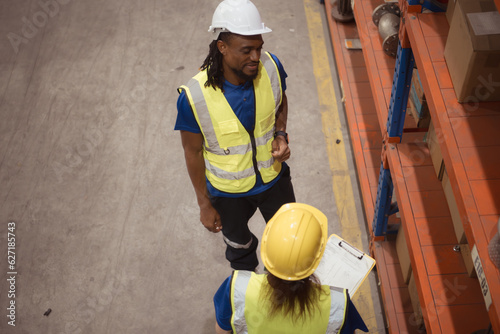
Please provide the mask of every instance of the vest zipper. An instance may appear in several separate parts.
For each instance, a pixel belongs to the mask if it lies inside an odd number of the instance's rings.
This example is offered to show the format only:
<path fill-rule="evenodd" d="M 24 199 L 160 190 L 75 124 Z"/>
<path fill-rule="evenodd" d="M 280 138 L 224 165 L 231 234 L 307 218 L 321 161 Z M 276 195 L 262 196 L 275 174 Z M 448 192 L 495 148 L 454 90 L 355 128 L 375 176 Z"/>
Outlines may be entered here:
<path fill-rule="evenodd" d="M 250 136 L 252 148 L 252 158 L 254 169 L 256 176 L 260 176 L 260 172 L 258 169 L 257 158 L 256 160 L 257 152 L 256 143 L 255 139 L 254 134 L 250 132 L 247 130 Z"/>
<path fill-rule="evenodd" d="M 254 123 L 253 128 L 251 132 L 247 129 L 245 128 L 250 136 L 252 148 L 252 157 L 254 168 L 255 174 L 262 179 L 260 172 L 258 169 L 257 158 L 256 159 L 257 153 L 257 147 L 254 134 L 255 126 L 257 119 L 256 101 L 255 92 L 255 87 L 252 82 L 253 89 L 252 89 L 254 96 Z"/>

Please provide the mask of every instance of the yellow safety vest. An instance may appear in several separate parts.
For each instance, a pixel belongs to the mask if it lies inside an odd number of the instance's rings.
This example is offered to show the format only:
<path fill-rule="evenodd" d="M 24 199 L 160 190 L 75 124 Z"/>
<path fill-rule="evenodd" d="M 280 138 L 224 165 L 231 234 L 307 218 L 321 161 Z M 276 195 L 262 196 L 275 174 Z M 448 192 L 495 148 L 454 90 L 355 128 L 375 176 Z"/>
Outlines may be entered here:
<path fill-rule="evenodd" d="M 256 117 L 254 133 L 250 133 L 244 128 L 227 101 L 220 89 L 211 87 L 204 87 L 207 80 L 207 71 L 201 71 L 186 84 L 180 87 L 179 91 L 184 90 L 203 135 L 204 139 L 203 143 L 206 177 L 215 188 L 222 191 L 233 193 L 243 193 L 252 189 L 256 182 L 256 172 L 259 172 L 264 183 L 269 183 L 277 176 L 281 170 L 282 165 L 271 156 L 272 142 L 274 138 L 276 114 L 282 100 L 282 91 L 280 75 L 276 64 L 269 53 L 263 52 L 259 66 L 259 74 L 253 82 L 255 97 L 255 113 Z"/>
<path fill-rule="evenodd" d="M 322 288 L 324 293 L 320 299 L 319 312 L 318 310 L 304 322 L 293 322 L 289 319 L 281 315 L 270 317 L 267 312 L 268 308 L 268 302 L 260 298 L 261 289 L 267 282 L 266 275 L 260 275 L 247 271 L 234 271 L 231 283 L 231 289 L 230 294 L 231 298 L 232 312 L 231 324 L 234 334 L 266 334 L 270 333 L 277 334 L 329 334 L 338 333 L 341 329 L 344 323 L 347 306 L 347 300 L 346 290 L 323 285 Z"/>

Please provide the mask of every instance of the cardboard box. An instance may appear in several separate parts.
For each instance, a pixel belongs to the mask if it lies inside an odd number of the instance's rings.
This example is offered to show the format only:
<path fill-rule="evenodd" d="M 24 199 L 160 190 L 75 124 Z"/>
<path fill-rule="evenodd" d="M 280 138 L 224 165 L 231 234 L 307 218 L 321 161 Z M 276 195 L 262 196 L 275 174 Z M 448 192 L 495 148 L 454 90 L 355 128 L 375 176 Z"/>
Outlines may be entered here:
<path fill-rule="evenodd" d="M 479 101 L 500 101 L 500 14 L 496 8 L 494 0 L 456 0 L 449 32 L 445 48 L 444 55 L 457 97 L 458 101 L 462 103 L 475 103 Z"/>
<path fill-rule="evenodd" d="M 415 107 L 411 100 L 412 99 L 408 99 L 408 103 L 406 111 L 406 117 L 410 117 L 413 118 L 416 125 L 418 127 L 419 117 Z M 406 124 L 406 121 L 405 122 Z"/>
<path fill-rule="evenodd" d="M 425 142 L 427 143 L 430 153 L 432 162 L 437 176 L 439 180 L 442 180 L 444 170 L 444 166 L 442 154 L 439 143 L 442 138 L 437 135 L 433 124 L 431 120 L 428 131 L 425 137 Z"/>
<path fill-rule="evenodd" d="M 449 0 L 448 3 L 446 13 L 446 17 L 448 21 L 448 22 L 451 26 L 452 17 L 454 12 L 455 4 L 456 0 Z"/>
<path fill-rule="evenodd" d="M 413 70 L 409 99 L 409 105 L 407 109 L 414 118 L 419 128 L 428 128 L 430 121 L 430 115 L 429 110 L 425 96 L 423 87 L 421 82 L 419 73 L 417 69 Z"/>
<path fill-rule="evenodd" d="M 423 319 L 423 315 L 420 302 L 419 300 L 418 291 L 415 280 L 414 275 L 412 274 L 409 281 L 408 285 L 408 289 L 413 309 L 413 314 L 410 320 L 409 324 L 416 327 L 419 332 L 425 331 L 425 324 Z"/>
<path fill-rule="evenodd" d="M 407 243 L 406 242 L 405 235 L 402 227 L 401 226 L 397 234 L 396 241 L 396 249 L 403 277 L 405 283 L 408 284 L 412 270 L 410 257 Z"/>
<path fill-rule="evenodd" d="M 469 277 L 474 278 L 478 277 L 477 276 L 473 262 L 470 248 L 468 244 L 460 244 L 460 249 Z"/>
<path fill-rule="evenodd" d="M 461 218 L 459 213 L 458 208 L 453 191 L 452 186 L 445 168 L 444 171 L 442 180 L 442 184 L 444 192 L 449 208 L 455 231 L 456 236 L 459 244 L 466 244 L 467 242 Z"/>

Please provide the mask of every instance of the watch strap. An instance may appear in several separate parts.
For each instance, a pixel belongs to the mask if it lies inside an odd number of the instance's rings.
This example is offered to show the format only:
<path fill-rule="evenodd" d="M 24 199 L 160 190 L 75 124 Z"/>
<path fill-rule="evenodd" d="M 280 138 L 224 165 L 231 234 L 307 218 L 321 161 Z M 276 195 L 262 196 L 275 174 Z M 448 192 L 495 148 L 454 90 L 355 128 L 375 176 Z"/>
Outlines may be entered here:
<path fill-rule="evenodd" d="M 286 132 L 282 131 L 276 131 L 274 137 L 276 138 L 278 136 L 282 136 L 284 137 L 287 144 L 289 143 L 288 136 L 288 134 Z"/>

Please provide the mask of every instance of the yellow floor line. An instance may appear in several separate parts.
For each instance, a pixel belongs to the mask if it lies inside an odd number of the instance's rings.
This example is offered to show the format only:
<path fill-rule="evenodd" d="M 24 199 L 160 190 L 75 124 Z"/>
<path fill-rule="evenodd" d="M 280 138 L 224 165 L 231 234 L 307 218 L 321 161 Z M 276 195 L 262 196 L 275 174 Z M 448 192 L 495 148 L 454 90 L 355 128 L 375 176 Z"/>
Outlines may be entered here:
<path fill-rule="evenodd" d="M 347 159 L 345 144 L 343 137 L 329 61 L 325 42 L 325 38 L 320 10 L 324 10 L 323 6 L 319 4 L 319 0 L 304 0 L 304 4 L 307 21 L 312 52 L 313 70 L 315 75 L 322 118 L 323 132 L 326 140 L 330 166 L 333 176 L 333 190 L 341 226 L 343 238 L 358 248 L 363 249 L 360 229 L 354 197 L 353 190 Z M 352 299 L 371 333 L 377 333 L 377 324 L 375 316 L 370 285 L 366 280 Z M 342 141 L 337 145 L 337 139 Z"/>

